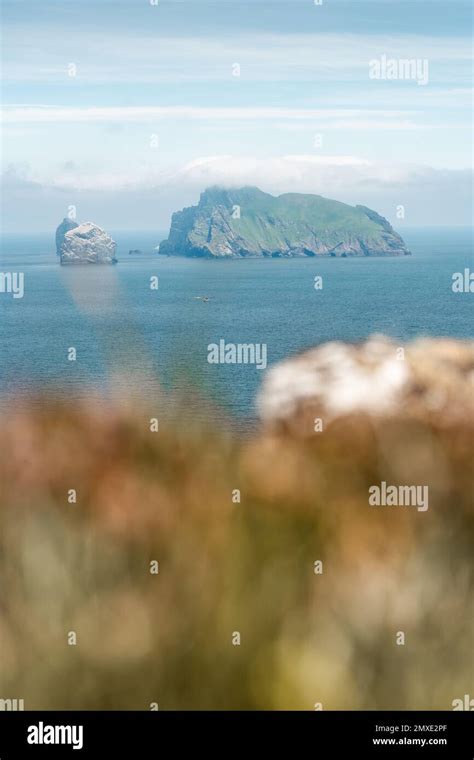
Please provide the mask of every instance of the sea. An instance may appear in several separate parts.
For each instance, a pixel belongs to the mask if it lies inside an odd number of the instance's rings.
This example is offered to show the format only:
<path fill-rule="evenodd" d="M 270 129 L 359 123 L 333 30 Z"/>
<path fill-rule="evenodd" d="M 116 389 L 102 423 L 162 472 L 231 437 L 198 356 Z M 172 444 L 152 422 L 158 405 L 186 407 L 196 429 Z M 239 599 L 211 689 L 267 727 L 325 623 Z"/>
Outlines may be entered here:
<path fill-rule="evenodd" d="M 0 272 L 23 273 L 24 297 L 15 299 L 12 293 L 0 292 L 0 398 L 4 400 L 42 393 L 69 400 L 90 395 L 101 399 L 142 400 L 157 406 L 157 415 L 165 407 L 179 408 L 183 421 L 198 421 L 211 414 L 237 428 L 250 428 L 256 419 L 255 400 L 267 369 L 284 358 L 327 341 L 360 341 L 372 334 L 384 334 L 405 342 L 420 336 L 473 337 L 472 294 L 453 292 L 453 274 L 473 269 L 471 228 L 405 228 L 402 234 L 413 255 L 399 258 L 340 258 L 209 260 L 159 256 L 156 247 L 167 233 L 109 230 L 117 243 L 117 266 L 61 267 L 55 252 L 54 235 L 3 234 L 1 238 Z M 266 365 L 209 363 L 210 345 L 229 344 L 257 344 L 266 347 Z M 130 249 L 139 249 L 142 253 L 128 254 Z"/>

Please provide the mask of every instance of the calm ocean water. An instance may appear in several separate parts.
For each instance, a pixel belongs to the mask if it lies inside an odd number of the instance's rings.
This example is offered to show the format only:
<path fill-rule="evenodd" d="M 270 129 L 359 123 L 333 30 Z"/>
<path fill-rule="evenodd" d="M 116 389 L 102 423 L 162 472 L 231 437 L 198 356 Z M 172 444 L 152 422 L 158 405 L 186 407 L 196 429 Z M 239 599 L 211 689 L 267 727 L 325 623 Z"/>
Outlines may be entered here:
<path fill-rule="evenodd" d="M 402 232 L 414 256 L 405 258 L 206 261 L 159 257 L 152 249 L 165 235 L 110 231 L 117 243 L 119 263 L 116 267 L 60 268 L 54 249 L 54 236 L 3 235 L 0 258 L 0 271 L 24 272 L 25 292 L 23 299 L 14 299 L 8 294 L 0 294 L 0 392 L 27 392 L 38 388 L 72 396 L 94 390 L 126 397 L 156 397 L 158 384 L 183 394 L 187 400 L 185 413 L 197 418 L 205 413 L 202 401 L 189 391 L 193 388 L 232 417 L 242 420 L 254 416 L 254 398 L 264 372 L 251 365 L 215 365 L 207 363 L 208 343 L 267 343 L 269 365 L 302 349 L 329 340 L 357 341 L 373 333 L 383 333 L 404 340 L 421 335 L 472 337 L 471 295 L 452 293 L 452 273 L 473 267 L 471 229 L 413 229 Z M 314 276 L 323 276 L 323 290 L 314 290 Z M 70 346 L 77 350 L 77 361 L 68 361 L 67 353 Z M 151 276 L 159 276 L 159 290 L 150 290 Z M 143 249 L 143 255 L 127 255 L 130 248 Z M 209 295 L 208 304 L 194 298 Z"/>

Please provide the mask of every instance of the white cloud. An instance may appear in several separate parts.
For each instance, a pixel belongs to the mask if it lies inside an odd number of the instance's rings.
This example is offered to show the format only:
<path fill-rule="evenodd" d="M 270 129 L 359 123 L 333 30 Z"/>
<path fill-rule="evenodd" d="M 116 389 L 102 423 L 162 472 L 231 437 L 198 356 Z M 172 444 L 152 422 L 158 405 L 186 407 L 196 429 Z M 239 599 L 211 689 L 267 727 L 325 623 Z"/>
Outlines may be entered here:
<path fill-rule="evenodd" d="M 86 46 L 82 28 L 69 27 L 64 35 L 56 34 L 52 43 L 46 30 L 42 35 L 39 29 L 26 32 L 24 26 L 10 26 L 4 52 L 4 76 L 7 81 L 67 81 L 67 63 L 74 62 L 77 66 L 77 82 L 112 82 L 229 81 L 229 86 L 239 86 L 230 70 L 234 61 L 241 64 L 241 81 L 317 81 L 341 78 L 367 79 L 368 60 L 383 54 L 398 58 L 426 58 L 431 62 L 444 62 L 437 75 L 440 81 L 448 77 L 452 68 L 462 66 L 473 58 L 469 38 L 408 35 L 378 35 L 319 33 L 295 34 L 234 34 L 230 37 L 180 37 L 147 35 L 130 28 L 126 34 L 104 35 L 103 30 L 88 29 Z"/>
<path fill-rule="evenodd" d="M 416 169 L 386 166 L 353 156 L 326 156 L 322 157 L 302 154 L 268 158 L 244 157 L 227 155 L 196 159 L 179 169 L 167 182 L 175 184 L 186 184 L 196 187 L 203 187 L 214 184 L 231 186 L 248 185 L 256 185 L 269 192 L 280 193 L 291 191 L 337 195 L 343 188 L 345 192 L 361 183 L 400 183 L 408 181 Z"/>
<path fill-rule="evenodd" d="M 92 219 L 106 227 L 162 230 L 167 229 L 172 212 L 196 202 L 200 193 L 208 186 L 215 184 L 226 186 L 255 185 L 270 193 L 301 192 L 318 194 L 354 205 L 361 204 L 373 208 L 386 217 L 397 227 L 404 227 L 395 215 L 398 204 L 406 207 L 406 225 L 469 225 L 471 216 L 472 173 L 468 170 L 440 170 L 425 166 L 384 164 L 365 160 L 356 156 L 340 155 L 322 157 L 302 154 L 263 159 L 250 156 L 217 155 L 197 158 L 180 167 L 160 172 L 143 169 L 134 173 L 103 172 L 93 173 L 74 163 L 63 167 L 54 177 L 13 168 L 3 176 L 4 219 L 8 220 L 9 230 L 52 230 L 65 213 L 70 202 L 78 206 L 81 219 Z"/>
<path fill-rule="evenodd" d="M 371 123 L 370 118 L 374 117 L 374 125 L 386 124 L 386 128 L 396 128 L 401 123 L 399 118 L 406 118 L 412 111 L 368 109 L 331 109 L 272 107 L 205 107 L 183 106 L 128 106 L 88 107 L 12 105 L 4 105 L 2 109 L 2 120 L 6 123 L 54 123 L 67 122 L 84 123 L 99 122 L 153 122 L 160 119 L 228 120 L 232 121 L 249 120 L 272 120 L 279 119 L 292 121 L 309 120 L 329 122 L 333 120 L 348 120 L 334 122 L 346 125 L 348 123 L 356 124 L 361 119 L 362 128 Z"/>
<path fill-rule="evenodd" d="M 422 181 L 428 182 L 442 173 L 428 167 L 375 162 L 349 155 L 320 156 L 301 154 L 262 158 L 251 156 L 236 156 L 230 154 L 199 157 L 181 166 L 158 171 L 139 166 L 133 171 L 103 171 L 93 172 L 86 168 L 73 164 L 53 174 L 43 174 L 36 172 L 22 173 L 22 179 L 63 191 L 105 191 L 130 192 L 162 189 L 172 187 L 174 191 L 199 191 L 210 185 L 236 186 L 255 185 L 268 192 L 279 193 L 294 191 L 337 196 L 341 193 L 357 193 L 358 188 L 402 187 Z"/>

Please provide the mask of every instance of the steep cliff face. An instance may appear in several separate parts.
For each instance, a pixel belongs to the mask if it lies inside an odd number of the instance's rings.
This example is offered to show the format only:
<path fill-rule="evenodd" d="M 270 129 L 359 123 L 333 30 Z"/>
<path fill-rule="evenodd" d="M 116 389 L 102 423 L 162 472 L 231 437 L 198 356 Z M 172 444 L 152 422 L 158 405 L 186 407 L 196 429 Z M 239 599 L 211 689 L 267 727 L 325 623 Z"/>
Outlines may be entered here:
<path fill-rule="evenodd" d="M 70 230 L 78 227 L 77 223 L 71 219 L 65 217 L 61 223 L 57 228 L 55 237 L 56 247 L 56 252 L 59 257 L 61 254 L 61 249 L 64 239 L 66 233 Z"/>
<path fill-rule="evenodd" d="M 290 193 L 275 197 L 252 187 L 228 190 L 215 187 L 202 192 L 199 204 L 173 214 L 169 237 L 160 245 L 160 253 L 200 257 L 297 256 L 332 256 L 336 257 L 406 255 L 410 253 L 401 237 L 394 231 L 388 221 L 370 209 L 362 206 L 352 206 L 318 196 Z"/>
<path fill-rule="evenodd" d="M 93 223 L 85 222 L 65 232 L 60 248 L 60 254 L 61 264 L 115 264 L 117 260 L 115 256 L 116 243 L 112 239 L 105 231 Z"/>

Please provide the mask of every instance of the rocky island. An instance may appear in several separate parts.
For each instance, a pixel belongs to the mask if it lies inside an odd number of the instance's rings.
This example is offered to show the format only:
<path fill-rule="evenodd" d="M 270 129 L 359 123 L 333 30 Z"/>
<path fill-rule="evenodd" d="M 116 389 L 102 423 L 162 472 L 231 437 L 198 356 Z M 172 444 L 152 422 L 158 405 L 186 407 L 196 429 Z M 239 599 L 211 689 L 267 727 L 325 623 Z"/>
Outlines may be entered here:
<path fill-rule="evenodd" d="M 173 214 L 168 239 L 161 243 L 160 254 L 215 258 L 244 257 L 305 257 L 398 256 L 411 255 L 406 245 L 387 220 L 371 209 L 359 205 L 355 207 L 317 195 L 289 193 L 275 197 L 254 187 L 231 189 L 212 187 L 201 193 L 198 205 L 186 208 Z"/>
<path fill-rule="evenodd" d="M 116 243 L 102 228 L 90 222 L 80 224 L 65 218 L 56 231 L 56 252 L 60 257 L 60 261 L 62 265 L 91 264 L 116 264 L 117 260 L 115 256 Z"/>

